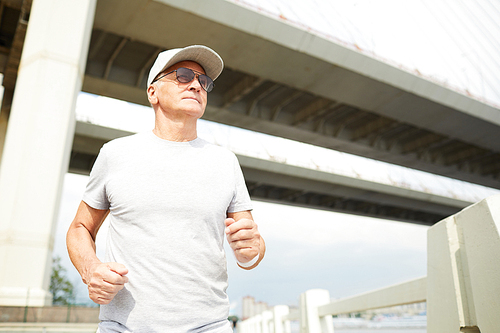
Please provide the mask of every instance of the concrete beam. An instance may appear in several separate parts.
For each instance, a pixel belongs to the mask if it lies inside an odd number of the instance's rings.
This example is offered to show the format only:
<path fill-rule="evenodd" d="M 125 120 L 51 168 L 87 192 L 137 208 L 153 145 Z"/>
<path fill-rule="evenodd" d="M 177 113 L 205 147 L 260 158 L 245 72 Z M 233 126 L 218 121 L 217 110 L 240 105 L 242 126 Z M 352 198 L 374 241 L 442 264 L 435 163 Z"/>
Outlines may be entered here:
<path fill-rule="evenodd" d="M 369 310 L 416 303 L 425 302 L 427 297 L 426 277 L 420 278 L 372 291 L 343 299 L 337 300 L 325 305 L 319 307 L 318 312 L 319 316 L 323 316 L 328 314 L 333 315 L 365 311 Z"/>
<path fill-rule="evenodd" d="M 227 112 L 216 121 L 295 140 L 409 167 L 487 186 L 500 188 L 499 167 L 485 168 L 481 159 L 473 163 L 458 161 L 450 164 L 441 159 L 438 151 L 432 150 L 433 140 L 422 140 L 407 146 L 391 130 L 397 127 L 433 134 L 435 139 L 458 141 L 499 155 L 500 151 L 500 131 L 498 121 L 498 108 L 484 103 L 373 58 L 354 49 L 330 39 L 316 35 L 275 18 L 269 17 L 229 1 L 217 0 L 206 2 L 193 1 L 99 0 L 96 12 L 94 50 L 99 49 L 99 41 L 103 34 L 111 37 L 109 43 L 88 66 L 90 75 L 99 77 L 105 83 L 93 86 L 89 81 L 84 84 L 86 91 L 147 105 L 142 91 L 138 94 L 126 87 L 120 92 L 120 84 L 144 89 L 143 64 L 154 50 L 198 43 L 209 45 L 221 54 L 229 70 L 223 73 L 210 97 L 210 106 Z M 300 99 L 322 98 L 346 107 L 329 111 L 320 117 L 303 117 L 293 127 L 297 110 L 290 103 L 284 107 L 280 102 L 287 93 L 302 95 Z M 107 81 L 102 79 L 109 59 L 122 38 L 129 38 L 135 52 L 114 62 Z M 343 113 L 347 107 L 354 115 L 348 126 L 337 126 L 333 116 Z M 254 99 L 265 87 L 251 85 L 263 82 L 267 86 L 278 84 L 279 88 L 262 99 Z M 244 82 L 238 91 L 229 92 L 239 82 Z M 179 25 L 190 25 L 193 29 L 178 30 Z"/>
<path fill-rule="evenodd" d="M 287 83 L 321 96 L 334 99 L 396 119 L 438 132 L 446 131 L 449 136 L 456 137 L 456 124 L 468 120 L 478 122 L 479 119 L 493 125 L 492 128 L 500 126 L 500 114 L 497 107 L 487 104 L 418 76 L 395 67 L 327 39 L 274 18 L 268 17 L 233 3 L 220 0 L 202 4 L 193 0 L 179 2 L 174 0 L 154 0 L 159 2 L 244 33 L 264 41 L 270 41 L 272 45 L 266 43 L 267 51 L 261 49 L 262 45 L 254 41 L 245 48 L 240 49 L 233 46 L 234 52 L 243 52 L 247 55 L 231 55 L 226 57 L 228 65 L 264 78 Z M 429 102 L 427 108 L 418 107 L 418 112 L 411 112 L 411 102 L 423 99 Z M 483 142 L 487 146 L 491 145 L 472 133 L 462 135 L 474 136 L 476 142 Z M 318 59 L 331 66 L 315 66 Z M 437 120 L 436 106 L 439 110 L 439 119 L 447 121 L 447 125 Z M 337 71 L 341 71 L 346 75 L 331 75 Z M 359 91 L 363 89 L 363 98 L 359 98 Z M 495 149 L 500 150 L 500 142 Z M 333 77 L 337 82 L 332 82 Z"/>
<path fill-rule="evenodd" d="M 453 214 L 472 203 L 466 201 L 388 185 L 351 177 L 256 158 L 240 154 L 237 155 L 251 194 L 254 199 L 274 202 L 284 204 L 303 206 L 320 209 L 406 221 L 416 223 L 431 224 L 443 217 Z M 88 174 L 102 144 L 115 138 L 133 134 L 129 132 L 81 122 L 77 122 L 73 144 L 70 172 Z M 299 197 L 305 194 L 322 197 L 324 201 L 302 202 Z M 265 196 L 259 188 L 263 187 L 273 189 L 279 195 Z M 336 204 L 337 200 L 344 201 L 354 201 L 359 204 L 352 206 L 344 206 Z M 360 209 L 363 202 L 366 207 L 376 208 L 368 211 Z M 435 221 L 429 221 L 430 216 L 439 216 Z M 400 211 L 402 215 L 394 215 L 394 210 Z M 413 212 L 404 216 L 403 212 Z"/>

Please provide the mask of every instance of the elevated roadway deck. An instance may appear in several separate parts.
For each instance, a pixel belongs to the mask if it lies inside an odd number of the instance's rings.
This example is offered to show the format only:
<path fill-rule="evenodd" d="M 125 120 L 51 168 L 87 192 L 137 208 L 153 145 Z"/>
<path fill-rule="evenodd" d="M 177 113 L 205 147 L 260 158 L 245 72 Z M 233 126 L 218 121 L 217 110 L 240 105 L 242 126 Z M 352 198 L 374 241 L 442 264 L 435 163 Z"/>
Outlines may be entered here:
<path fill-rule="evenodd" d="M 493 106 L 372 58 L 356 50 L 228 1 L 218 0 L 209 2 L 162 0 L 98 0 L 82 89 L 88 92 L 146 105 L 145 82 L 148 70 L 158 53 L 164 49 L 197 43 L 209 45 L 218 51 L 225 60 L 226 67 L 210 96 L 205 119 L 354 154 L 500 189 L 500 109 Z M 8 119 L 9 110 L 31 5 L 31 1 L 12 0 L 1 1 L 4 18 L 0 31 L 6 39 L 0 50 L 0 69 L 4 76 L 5 93 L 0 124 L 0 147 Z"/>
<path fill-rule="evenodd" d="M 497 106 L 490 105 L 370 57 L 355 50 L 227 1 L 206 2 L 163 0 L 150 1 L 134 0 L 98 0 L 83 88 L 84 91 L 147 105 L 144 92 L 146 74 L 157 53 L 164 49 L 197 43 L 209 45 L 219 52 L 227 65 L 210 96 L 205 119 L 291 139 L 492 187 L 500 188 L 500 111 Z"/>
<path fill-rule="evenodd" d="M 247 184 L 250 193 L 253 199 L 306 207 L 381 218 L 431 225 L 471 204 L 467 201 L 366 180 L 272 161 L 237 153 Z M 88 174 L 102 144 L 112 139 L 133 134 L 131 132 L 80 122 L 77 122 L 70 163 L 70 172 L 84 174 Z"/>

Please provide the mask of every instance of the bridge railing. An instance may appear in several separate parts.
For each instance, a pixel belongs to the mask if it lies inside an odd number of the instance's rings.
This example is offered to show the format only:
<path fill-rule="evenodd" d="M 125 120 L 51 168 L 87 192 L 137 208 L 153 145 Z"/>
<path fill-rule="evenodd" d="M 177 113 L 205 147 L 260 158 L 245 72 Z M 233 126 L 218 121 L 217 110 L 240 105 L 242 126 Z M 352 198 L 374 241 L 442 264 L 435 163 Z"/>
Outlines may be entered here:
<path fill-rule="evenodd" d="M 314 289 L 301 294 L 298 311 L 292 312 L 287 306 L 281 305 L 238 323 L 238 333 L 291 333 L 290 321 L 299 321 L 300 333 L 333 333 L 333 315 L 357 312 L 427 301 L 427 333 L 451 332 L 486 333 L 498 332 L 500 325 L 500 232 L 500 195 L 496 195 L 472 205 L 432 226 L 428 231 L 428 243 L 427 247 L 428 265 L 428 276 L 332 302 L 328 290 Z"/>

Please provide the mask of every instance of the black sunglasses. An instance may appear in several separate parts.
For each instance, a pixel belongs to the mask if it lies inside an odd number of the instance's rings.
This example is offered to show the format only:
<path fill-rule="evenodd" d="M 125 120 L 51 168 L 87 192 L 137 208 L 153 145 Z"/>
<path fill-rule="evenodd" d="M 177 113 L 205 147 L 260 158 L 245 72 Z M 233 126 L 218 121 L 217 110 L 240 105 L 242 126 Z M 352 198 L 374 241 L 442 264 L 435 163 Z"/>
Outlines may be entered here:
<path fill-rule="evenodd" d="M 176 78 L 178 82 L 183 83 L 189 83 L 194 79 L 197 74 L 198 80 L 201 86 L 207 93 L 211 91 L 214 87 L 214 83 L 212 79 L 206 75 L 202 74 L 203 73 L 196 72 L 190 69 L 181 67 L 177 69 L 161 75 L 152 81 L 153 83 L 170 74 L 176 71 Z"/>

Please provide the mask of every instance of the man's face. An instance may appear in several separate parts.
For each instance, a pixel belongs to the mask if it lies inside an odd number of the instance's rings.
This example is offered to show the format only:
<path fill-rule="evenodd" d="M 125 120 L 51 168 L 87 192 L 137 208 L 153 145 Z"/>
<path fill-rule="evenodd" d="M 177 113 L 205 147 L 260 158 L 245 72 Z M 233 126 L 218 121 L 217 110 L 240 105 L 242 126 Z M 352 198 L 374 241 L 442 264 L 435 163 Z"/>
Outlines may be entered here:
<path fill-rule="evenodd" d="M 197 119 L 202 118 L 207 102 L 207 92 L 201 86 L 196 75 L 192 81 L 187 83 L 181 83 L 176 78 L 176 71 L 153 83 L 156 85 L 155 91 L 158 101 L 159 107 L 165 112 L 169 113 L 177 118 L 180 117 L 193 117 Z M 198 63 L 191 61 L 182 61 L 166 69 L 163 73 L 168 73 L 181 67 L 188 68 L 196 72 L 194 74 L 205 73 L 203 69 Z"/>

